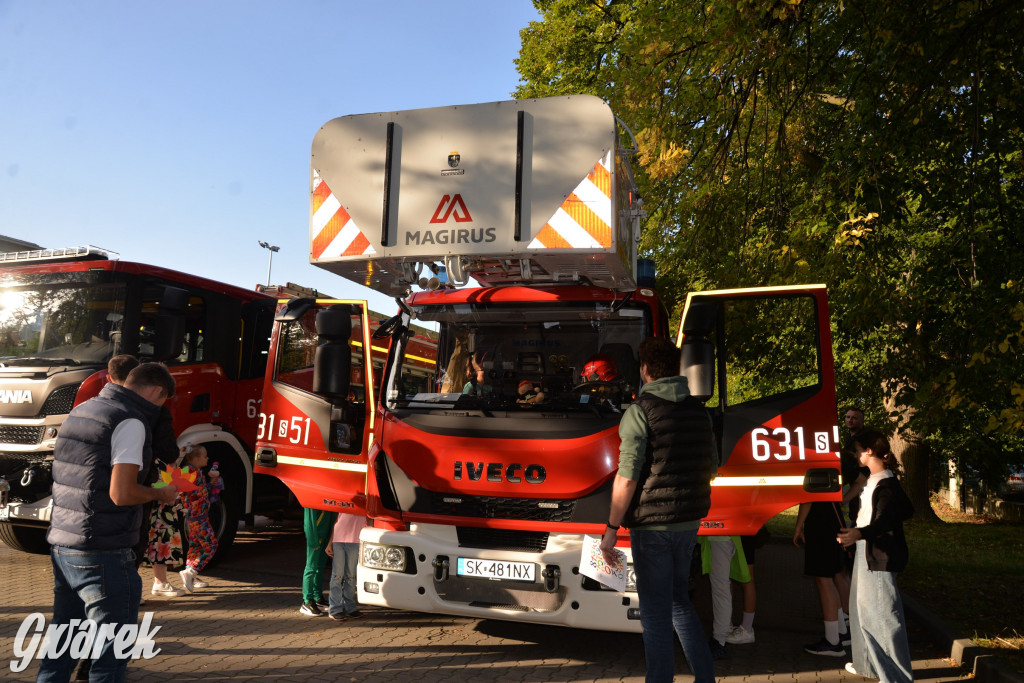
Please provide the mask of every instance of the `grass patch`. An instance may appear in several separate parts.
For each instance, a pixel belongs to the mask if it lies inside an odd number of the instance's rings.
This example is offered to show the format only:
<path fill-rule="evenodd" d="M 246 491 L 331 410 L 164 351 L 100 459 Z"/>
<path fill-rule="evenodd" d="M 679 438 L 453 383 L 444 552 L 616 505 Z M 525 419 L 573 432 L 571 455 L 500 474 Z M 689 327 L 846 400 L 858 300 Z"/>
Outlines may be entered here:
<path fill-rule="evenodd" d="M 915 518 L 906 524 L 906 530 L 910 552 L 910 564 L 899 580 L 900 587 L 929 607 L 935 614 L 981 646 L 991 650 L 1017 671 L 1024 672 L 1024 542 L 1024 525 L 997 521 L 982 516 L 964 515 L 933 496 L 932 507 L 943 523 L 928 523 Z"/>
<path fill-rule="evenodd" d="M 900 589 L 915 597 L 939 618 L 999 657 L 1013 670 L 1024 673 L 1024 525 L 999 521 L 983 516 L 964 514 L 946 504 L 936 495 L 932 499 L 932 507 L 943 523 L 929 523 L 917 518 L 910 520 L 905 527 L 910 553 L 909 567 L 899 577 Z M 792 539 L 798 510 L 795 505 L 774 517 L 766 525 L 773 536 Z"/>

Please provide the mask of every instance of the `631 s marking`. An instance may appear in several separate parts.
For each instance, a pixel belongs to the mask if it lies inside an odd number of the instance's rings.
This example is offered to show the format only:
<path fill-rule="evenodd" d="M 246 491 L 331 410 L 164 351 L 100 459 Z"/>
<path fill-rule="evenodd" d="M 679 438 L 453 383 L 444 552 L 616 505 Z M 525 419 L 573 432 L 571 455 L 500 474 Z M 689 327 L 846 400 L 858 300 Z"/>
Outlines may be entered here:
<path fill-rule="evenodd" d="M 763 462 L 773 458 L 780 461 L 788 461 L 794 456 L 794 447 L 799 460 L 805 460 L 805 439 L 803 427 L 797 427 L 791 430 L 783 427 L 777 428 L 770 431 L 766 428 L 761 427 L 751 430 L 751 448 L 753 459 L 759 462 Z M 827 432 L 814 432 L 814 450 L 818 453 L 825 453 L 833 451 L 832 445 Z M 772 452 L 773 443 L 778 445 L 779 450 Z M 834 438 L 838 440 L 837 429 Z M 768 439 L 770 434 L 774 439 Z"/>

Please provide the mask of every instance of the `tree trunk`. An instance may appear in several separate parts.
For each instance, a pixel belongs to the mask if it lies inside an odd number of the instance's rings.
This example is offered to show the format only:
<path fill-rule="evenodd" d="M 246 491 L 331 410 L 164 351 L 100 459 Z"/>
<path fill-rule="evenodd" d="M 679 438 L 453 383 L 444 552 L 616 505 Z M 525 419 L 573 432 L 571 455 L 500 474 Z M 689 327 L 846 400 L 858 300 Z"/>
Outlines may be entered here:
<path fill-rule="evenodd" d="M 938 517 L 933 510 L 930 503 L 930 468 L 931 456 L 930 449 L 919 441 L 901 437 L 898 432 L 893 434 L 890 440 L 891 449 L 900 464 L 902 471 L 902 484 L 915 509 L 915 518 L 922 519 L 926 521 L 939 521 Z"/>

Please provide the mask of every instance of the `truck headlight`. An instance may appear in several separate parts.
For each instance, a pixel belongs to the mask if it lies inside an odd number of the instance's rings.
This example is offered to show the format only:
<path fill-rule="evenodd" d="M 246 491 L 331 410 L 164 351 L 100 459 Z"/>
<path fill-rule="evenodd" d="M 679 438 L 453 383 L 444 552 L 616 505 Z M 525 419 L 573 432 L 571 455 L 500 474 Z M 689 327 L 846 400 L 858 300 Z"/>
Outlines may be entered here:
<path fill-rule="evenodd" d="M 406 547 L 368 542 L 362 542 L 361 547 L 361 559 L 363 567 L 400 572 L 406 572 L 410 564 L 408 560 L 410 549 Z"/>
<path fill-rule="evenodd" d="M 626 577 L 626 583 L 625 592 L 630 592 L 637 593 L 636 582 L 636 577 L 633 565 L 633 563 L 627 564 Z"/>

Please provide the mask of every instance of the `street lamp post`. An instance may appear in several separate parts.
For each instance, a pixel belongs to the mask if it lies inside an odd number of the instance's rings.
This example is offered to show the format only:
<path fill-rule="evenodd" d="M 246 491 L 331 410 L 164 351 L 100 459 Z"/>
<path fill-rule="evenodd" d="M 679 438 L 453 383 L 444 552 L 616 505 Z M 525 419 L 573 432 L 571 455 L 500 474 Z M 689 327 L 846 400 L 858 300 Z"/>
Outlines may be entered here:
<path fill-rule="evenodd" d="M 264 241 L 258 241 L 259 245 L 269 251 L 268 271 L 267 278 L 267 285 L 269 288 L 271 281 L 271 272 L 273 253 L 280 250 L 279 246 L 272 245 Z"/>

